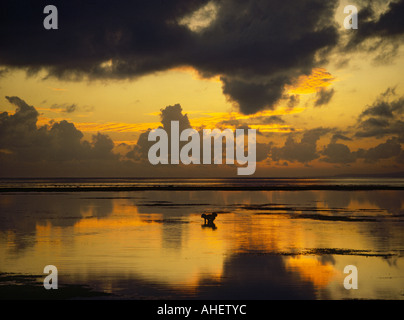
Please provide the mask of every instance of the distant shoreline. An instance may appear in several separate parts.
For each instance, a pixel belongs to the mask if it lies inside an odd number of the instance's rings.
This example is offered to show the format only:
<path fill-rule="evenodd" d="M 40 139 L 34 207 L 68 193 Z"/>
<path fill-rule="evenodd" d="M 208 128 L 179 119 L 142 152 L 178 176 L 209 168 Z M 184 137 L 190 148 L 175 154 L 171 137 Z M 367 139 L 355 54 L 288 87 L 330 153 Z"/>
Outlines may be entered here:
<path fill-rule="evenodd" d="M 154 185 L 154 186 L 114 186 L 74 187 L 10 187 L 0 188 L 0 193 L 21 192 L 117 192 L 140 191 L 305 191 L 303 190 L 312 191 L 326 190 L 343 191 L 361 191 L 384 190 L 404 190 L 404 186 L 384 185 L 298 185 L 288 186 L 284 185 L 268 186 L 247 186 L 243 185 L 235 186 L 168 186 L 170 185 L 158 186 Z"/>

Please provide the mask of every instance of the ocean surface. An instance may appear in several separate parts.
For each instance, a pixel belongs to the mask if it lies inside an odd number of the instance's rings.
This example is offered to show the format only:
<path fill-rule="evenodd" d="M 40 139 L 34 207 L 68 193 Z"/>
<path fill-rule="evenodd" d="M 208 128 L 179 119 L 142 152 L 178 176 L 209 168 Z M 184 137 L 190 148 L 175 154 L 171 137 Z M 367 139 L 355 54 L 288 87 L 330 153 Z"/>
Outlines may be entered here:
<path fill-rule="evenodd" d="M 42 271 L 47 264 L 57 266 L 59 291 L 69 288 L 86 288 L 86 294 L 78 289 L 70 294 L 71 298 L 88 298 L 88 292 L 92 292 L 91 298 L 100 299 L 361 299 L 404 299 L 404 179 L 99 179 L 0 179 L 0 299 L 8 298 L 17 285 L 30 299 L 43 290 L 42 283 L 46 275 Z M 358 273 L 358 289 L 345 289 L 344 284 L 346 265 L 356 266 Z M 218 213 L 214 224 L 205 225 L 201 214 Z M 30 291 L 34 285 L 37 291 Z"/>

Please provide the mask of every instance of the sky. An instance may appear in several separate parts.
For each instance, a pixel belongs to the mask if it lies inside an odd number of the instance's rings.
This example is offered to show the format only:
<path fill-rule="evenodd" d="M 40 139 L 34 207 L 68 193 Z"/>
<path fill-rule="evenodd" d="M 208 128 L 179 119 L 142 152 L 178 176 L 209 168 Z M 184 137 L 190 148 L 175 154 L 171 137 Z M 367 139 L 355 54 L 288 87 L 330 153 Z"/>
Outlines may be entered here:
<path fill-rule="evenodd" d="M 192 177 L 237 177 L 235 165 L 151 165 L 146 155 L 152 143 L 146 140 L 150 130 L 160 127 L 167 128 L 170 121 L 179 121 L 183 129 L 257 129 L 257 168 L 253 177 L 297 177 L 404 172 L 404 48 L 404 0 L 384 1 L 261 0 L 253 1 L 220 0 L 204 1 L 184 0 L 162 1 L 56 1 L 58 29 L 44 29 L 46 1 L 4 0 L 0 5 L 0 139 L 0 177 L 158 177 L 169 176 Z M 344 7 L 349 4 L 358 8 L 358 29 L 344 29 Z"/>

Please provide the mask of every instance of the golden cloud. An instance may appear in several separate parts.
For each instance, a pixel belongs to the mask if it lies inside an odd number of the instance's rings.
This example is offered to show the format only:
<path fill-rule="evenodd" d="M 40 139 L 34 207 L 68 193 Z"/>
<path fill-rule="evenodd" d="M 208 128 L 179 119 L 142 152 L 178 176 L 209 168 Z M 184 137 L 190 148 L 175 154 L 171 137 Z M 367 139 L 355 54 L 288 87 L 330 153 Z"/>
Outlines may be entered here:
<path fill-rule="evenodd" d="M 289 94 L 309 94 L 317 92 L 321 88 L 327 87 L 331 85 L 331 83 L 337 79 L 331 75 L 326 69 L 322 68 L 314 68 L 311 74 L 307 76 L 308 75 L 303 75 L 296 79 L 295 83 L 289 86 L 285 86 Z"/>

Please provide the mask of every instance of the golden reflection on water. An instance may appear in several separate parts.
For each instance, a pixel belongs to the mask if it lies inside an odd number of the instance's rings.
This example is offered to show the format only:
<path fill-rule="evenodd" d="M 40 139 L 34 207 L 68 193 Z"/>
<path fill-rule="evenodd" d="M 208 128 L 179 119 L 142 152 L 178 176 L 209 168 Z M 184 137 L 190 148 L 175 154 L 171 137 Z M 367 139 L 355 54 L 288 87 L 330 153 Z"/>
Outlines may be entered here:
<path fill-rule="evenodd" d="M 109 198 L 92 194 L 49 195 L 41 200 L 25 199 L 26 205 L 22 211 L 20 205 L 13 212 L 13 205 L 19 201 L 19 195 L 2 195 L 0 203 L 11 214 L 25 212 L 10 228 L 2 227 L 0 255 L 2 261 L 1 272 L 15 272 L 41 274 L 44 266 L 48 264 L 56 265 L 67 281 L 85 282 L 95 278 L 105 280 L 103 290 L 108 293 L 116 290 L 113 283 L 116 278 L 141 279 L 149 283 L 167 286 L 177 291 L 191 294 L 197 292 L 206 281 L 220 285 L 226 281 L 235 269 L 235 257 L 241 257 L 246 263 L 240 277 L 249 281 L 249 264 L 256 263 L 250 257 L 262 255 L 263 273 L 280 272 L 272 263 L 280 263 L 282 270 L 280 277 L 292 277 L 296 287 L 306 285 L 313 289 L 318 297 L 344 298 L 349 297 L 378 298 L 377 291 L 389 292 L 397 298 L 404 287 L 402 251 L 403 247 L 402 220 L 375 222 L 334 221 L 302 218 L 298 216 L 306 213 L 340 217 L 364 215 L 369 216 L 391 215 L 403 209 L 402 199 L 393 207 L 382 207 L 383 200 L 361 193 L 334 194 L 330 191 L 290 192 L 193 192 L 150 192 L 109 194 Z M 358 293 L 348 292 L 342 288 L 343 268 L 346 264 L 356 264 L 360 271 L 363 290 Z M 365 256 L 333 254 L 315 254 L 318 248 L 361 250 L 373 254 L 393 253 L 393 259 L 376 256 L 369 258 Z M 202 226 L 201 212 L 219 210 L 216 222 L 217 229 Z M 253 204 L 278 204 L 277 208 L 267 207 L 248 208 Z M 273 281 L 272 276 L 262 275 L 262 283 Z M 394 278 L 384 282 L 379 279 L 392 273 Z M 316 211 L 316 209 L 333 208 L 333 211 Z M 309 255 L 302 255 L 308 249 L 315 250 Z M 377 209 L 369 212 L 359 211 L 363 209 Z M 31 223 L 34 227 L 25 226 Z"/>
<path fill-rule="evenodd" d="M 286 268 L 294 272 L 298 272 L 303 280 L 312 282 L 317 289 L 324 288 L 335 278 L 340 275 L 339 271 L 334 269 L 333 265 L 329 262 L 324 264 L 315 257 L 302 257 L 289 257 L 286 262 Z"/>

